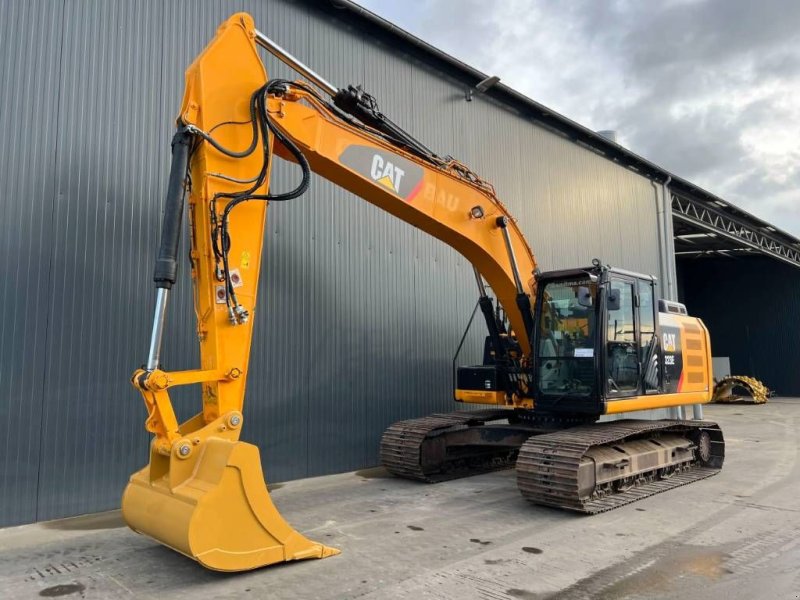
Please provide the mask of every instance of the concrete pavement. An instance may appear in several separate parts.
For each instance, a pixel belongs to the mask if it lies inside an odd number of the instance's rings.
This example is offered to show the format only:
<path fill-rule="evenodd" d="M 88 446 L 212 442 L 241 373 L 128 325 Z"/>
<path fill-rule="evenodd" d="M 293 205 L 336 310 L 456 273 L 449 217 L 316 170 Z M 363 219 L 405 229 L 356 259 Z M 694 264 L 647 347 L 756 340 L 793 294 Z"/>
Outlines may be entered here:
<path fill-rule="evenodd" d="M 341 549 L 343 554 L 323 560 L 287 564 L 242 574 L 222 574 L 205 571 L 194 562 L 124 528 L 117 512 L 0 530 L 0 596 L 8 600 L 47 597 L 80 598 L 243 598 L 486 599 L 607 598 L 800 599 L 800 399 L 773 399 L 764 406 L 706 406 L 706 419 L 719 421 L 727 440 L 727 457 L 721 475 L 590 518 L 529 505 L 517 493 L 513 470 L 434 485 L 419 484 L 389 477 L 380 469 L 286 483 L 271 492 L 284 517 L 309 537 Z"/>

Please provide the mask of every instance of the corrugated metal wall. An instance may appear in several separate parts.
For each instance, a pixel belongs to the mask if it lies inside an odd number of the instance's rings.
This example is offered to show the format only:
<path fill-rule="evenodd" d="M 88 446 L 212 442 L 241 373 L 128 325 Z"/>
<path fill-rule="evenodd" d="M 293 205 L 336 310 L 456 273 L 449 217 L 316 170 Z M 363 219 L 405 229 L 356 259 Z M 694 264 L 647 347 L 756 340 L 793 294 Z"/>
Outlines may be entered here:
<path fill-rule="evenodd" d="M 5 142 L 0 147 L 0 182 L 4 191 L 2 229 L 2 334 L 0 341 L 0 526 L 115 508 L 128 475 L 147 461 L 147 438 L 143 429 L 144 409 L 127 377 L 145 359 L 154 294 L 150 280 L 168 164 L 173 121 L 182 93 L 183 71 L 225 18 L 238 9 L 253 13 L 259 28 L 337 84 L 362 83 L 381 100 L 383 110 L 439 152 L 458 157 L 495 183 L 503 199 L 519 220 L 544 269 L 587 264 L 594 256 L 616 265 L 660 275 L 654 190 L 648 181 L 479 97 L 467 104 L 462 83 L 303 3 L 279 0 L 241 2 L 140 0 L 123 2 L 5 0 L 0 28 L 0 124 Z M 244 437 L 260 446 L 271 481 L 349 470 L 376 464 L 379 435 L 389 422 L 451 407 L 451 358 L 475 300 L 471 267 L 446 246 L 316 177 L 309 195 L 270 209 Z M 184 280 L 171 304 L 164 362 L 168 369 L 193 368 L 196 358 L 189 290 Z M 196 408 L 192 392 L 175 395 L 180 414 L 187 416 Z M 276 171 L 275 188 L 292 186 L 291 169 L 283 164 Z M 270 57 L 264 57 L 271 75 L 291 75 Z"/>
<path fill-rule="evenodd" d="M 686 303 L 689 313 L 702 318 L 710 330 L 713 356 L 729 356 L 732 374 L 754 376 L 782 396 L 800 396 L 800 319 L 800 270 L 769 258 L 754 257 L 745 259 L 705 259 L 678 261 L 678 272 L 682 301 Z"/>

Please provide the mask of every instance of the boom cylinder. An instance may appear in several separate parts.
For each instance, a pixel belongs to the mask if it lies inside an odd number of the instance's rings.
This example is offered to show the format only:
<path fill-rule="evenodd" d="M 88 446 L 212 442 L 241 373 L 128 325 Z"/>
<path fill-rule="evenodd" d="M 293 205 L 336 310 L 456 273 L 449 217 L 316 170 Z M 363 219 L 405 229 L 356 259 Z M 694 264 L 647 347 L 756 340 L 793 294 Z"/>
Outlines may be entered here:
<path fill-rule="evenodd" d="M 505 216 L 501 216 L 496 219 L 496 225 L 501 229 L 508 255 L 517 293 L 516 298 L 516 302 L 522 316 L 528 339 L 532 339 L 534 327 L 533 318 L 533 310 L 530 298 L 524 291 L 511 238 L 508 229 L 508 218 Z"/>
<path fill-rule="evenodd" d="M 501 335 L 506 333 L 502 323 L 496 318 L 492 301 L 487 295 L 485 286 L 481 275 L 477 268 L 473 267 L 479 291 L 479 297 L 478 304 L 484 317 L 491 340 L 496 352 L 500 355 L 504 350 Z"/>
<path fill-rule="evenodd" d="M 479 297 L 483 297 L 487 296 L 484 282 L 482 276 L 477 268 L 473 266 L 474 273 L 479 292 Z"/>
<path fill-rule="evenodd" d="M 518 294 L 523 294 L 524 292 L 518 268 L 515 254 L 507 226 L 508 226 L 508 219 L 504 216 L 496 218 L 496 224 L 501 230 L 509 257 L 510 264 L 516 288 Z"/>

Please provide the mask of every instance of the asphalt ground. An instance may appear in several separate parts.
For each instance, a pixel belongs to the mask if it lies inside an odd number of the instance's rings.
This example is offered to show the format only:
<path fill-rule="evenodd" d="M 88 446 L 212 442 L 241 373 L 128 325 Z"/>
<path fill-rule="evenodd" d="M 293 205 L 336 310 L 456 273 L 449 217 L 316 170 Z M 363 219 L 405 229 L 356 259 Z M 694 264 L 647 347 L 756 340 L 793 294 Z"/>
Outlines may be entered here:
<path fill-rule="evenodd" d="M 493 599 L 595 598 L 604 599 L 667 598 L 715 600 L 800 599 L 800 399 L 777 398 L 764 405 L 717 405 L 705 407 L 705 417 L 722 425 L 727 444 L 725 466 L 719 475 L 591 518 L 530 505 L 517 492 L 513 470 L 431 485 L 388 477 L 382 468 L 274 485 L 271 497 L 289 522 L 311 538 L 342 549 L 342 554 L 330 558 L 279 565 L 247 573 L 225 574 L 206 571 L 194 562 L 125 528 L 118 511 L 0 530 L 0 599 L 50 598 L 168 598 L 405 599 Z"/>

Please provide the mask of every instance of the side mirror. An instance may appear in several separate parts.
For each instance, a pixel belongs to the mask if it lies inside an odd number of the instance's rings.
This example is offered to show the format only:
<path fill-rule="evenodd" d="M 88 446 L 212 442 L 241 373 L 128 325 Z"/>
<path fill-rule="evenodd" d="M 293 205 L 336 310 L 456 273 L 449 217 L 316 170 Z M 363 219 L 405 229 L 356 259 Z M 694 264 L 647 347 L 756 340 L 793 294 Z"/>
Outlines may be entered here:
<path fill-rule="evenodd" d="M 579 286 L 577 292 L 577 300 L 579 305 L 586 308 L 589 308 L 593 306 L 593 297 L 590 288 L 585 286 Z"/>
<path fill-rule="evenodd" d="M 609 312 L 619 310 L 621 307 L 621 297 L 620 290 L 616 289 L 610 288 L 607 294 L 607 309 Z"/>

